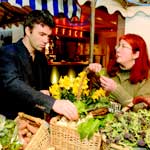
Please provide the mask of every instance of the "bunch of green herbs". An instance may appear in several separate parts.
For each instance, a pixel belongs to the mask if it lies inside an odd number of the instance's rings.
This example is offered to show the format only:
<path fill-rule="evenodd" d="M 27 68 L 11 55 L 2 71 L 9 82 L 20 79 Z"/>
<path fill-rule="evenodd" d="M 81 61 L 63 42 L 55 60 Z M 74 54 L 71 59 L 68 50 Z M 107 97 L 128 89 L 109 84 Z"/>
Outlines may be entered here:
<path fill-rule="evenodd" d="M 6 119 L 6 117 L 2 115 L 0 115 L 0 146 L 2 150 L 19 150 L 21 147 L 22 146 L 18 139 L 18 135 L 16 123 L 14 120 Z"/>
<path fill-rule="evenodd" d="M 138 112 L 129 111 L 129 112 L 120 113 L 116 113 L 114 118 L 115 119 L 107 121 L 105 126 L 102 130 L 102 132 L 106 137 L 108 145 L 110 143 L 115 143 L 124 146 L 128 146 L 132 148 L 130 149 L 135 149 L 135 147 L 145 148 L 146 149 L 150 149 L 150 111 L 146 109 L 139 109 Z"/>

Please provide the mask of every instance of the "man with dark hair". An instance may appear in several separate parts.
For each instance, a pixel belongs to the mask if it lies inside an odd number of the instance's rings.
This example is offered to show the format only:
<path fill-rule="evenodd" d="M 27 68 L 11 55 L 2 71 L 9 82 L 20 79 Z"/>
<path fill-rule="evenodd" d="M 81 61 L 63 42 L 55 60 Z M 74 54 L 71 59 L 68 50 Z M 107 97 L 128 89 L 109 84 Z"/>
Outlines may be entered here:
<path fill-rule="evenodd" d="M 68 100 L 56 100 L 52 98 L 49 94 L 49 74 L 47 61 L 43 51 L 46 45 L 49 41 L 49 39 L 52 33 L 52 29 L 55 25 L 52 18 L 51 14 L 47 11 L 34 10 L 28 14 L 25 20 L 24 25 L 24 30 L 25 34 L 24 37 L 17 42 L 0 48 L 0 102 L 1 100 L 0 109 L 0 113 L 4 115 L 9 118 L 15 118 L 18 112 L 24 112 L 28 114 L 33 115 L 39 117 L 38 113 L 44 112 L 50 114 L 51 109 L 52 110 L 57 113 L 66 116 L 69 120 L 74 120 L 78 118 L 77 108 Z"/>

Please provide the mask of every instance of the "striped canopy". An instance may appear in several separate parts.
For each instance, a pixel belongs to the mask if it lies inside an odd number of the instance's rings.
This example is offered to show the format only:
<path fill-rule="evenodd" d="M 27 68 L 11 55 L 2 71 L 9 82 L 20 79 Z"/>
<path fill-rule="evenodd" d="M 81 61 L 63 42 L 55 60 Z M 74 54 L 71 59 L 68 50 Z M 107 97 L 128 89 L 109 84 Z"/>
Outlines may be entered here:
<path fill-rule="evenodd" d="M 118 11 L 125 17 L 130 17 L 134 16 L 137 12 L 142 12 L 149 16 L 150 16 L 150 0 L 94 0 L 95 2 L 95 8 L 97 8 L 101 6 L 103 6 L 107 8 L 109 14 L 113 14 L 114 12 Z M 93 1 L 91 0 L 78 0 L 78 3 L 81 5 L 85 4 L 88 1 Z"/>
<path fill-rule="evenodd" d="M 30 6 L 32 10 L 38 9 L 39 10 L 49 10 L 52 15 L 57 16 L 58 14 L 62 13 L 68 18 L 72 18 L 73 16 L 77 16 L 79 19 L 81 14 L 81 9 L 79 5 L 77 4 L 75 0 L 0 0 L 0 2 L 8 2 L 13 5 L 16 6 L 20 7 L 25 6 Z"/>

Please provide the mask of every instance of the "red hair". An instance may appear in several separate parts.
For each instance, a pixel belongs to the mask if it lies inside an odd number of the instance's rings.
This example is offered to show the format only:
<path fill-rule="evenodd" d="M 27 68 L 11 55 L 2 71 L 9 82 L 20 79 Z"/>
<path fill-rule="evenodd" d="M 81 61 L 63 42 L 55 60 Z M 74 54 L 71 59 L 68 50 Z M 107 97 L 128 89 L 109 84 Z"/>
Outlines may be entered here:
<path fill-rule="evenodd" d="M 131 70 L 130 77 L 130 82 L 133 84 L 135 84 L 142 81 L 143 80 L 148 78 L 149 72 L 150 64 L 147 51 L 147 47 L 145 42 L 143 38 L 141 36 L 134 34 L 127 34 L 120 37 L 119 41 L 123 39 L 124 40 L 129 43 L 132 48 L 133 53 L 137 53 L 135 52 L 139 51 L 139 56 L 135 61 L 135 63 Z M 107 67 L 107 71 L 110 77 L 112 77 L 116 76 L 116 74 L 120 69 L 119 64 L 120 66 L 120 64 L 116 62 L 116 58 L 111 60 L 110 61 Z"/>

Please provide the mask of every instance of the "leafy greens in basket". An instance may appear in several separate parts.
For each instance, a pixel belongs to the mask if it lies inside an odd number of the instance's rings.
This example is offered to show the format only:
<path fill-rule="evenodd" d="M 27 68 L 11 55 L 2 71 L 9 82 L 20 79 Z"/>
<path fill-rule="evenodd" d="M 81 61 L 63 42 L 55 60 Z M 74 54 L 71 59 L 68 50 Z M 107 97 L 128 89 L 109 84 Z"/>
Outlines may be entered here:
<path fill-rule="evenodd" d="M 116 113 L 114 119 L 107 122 L 105 126 L 102 130 L 102 132 L 106 137 L 107 140 L 106 140 L 108 144 L 111 143 L 115 143 L 124 146 L 130 146 L 131 148 L 131 149 L 135 147 L 141 147 L 150 149 L 150 111 L 145 109 L 141 109 L 137 112 L 130 111 L 128 112 L 120 113 Z"/>
<path fill-rule="evenodd" d="M 57 99 L 68 99 L 74 103 L 78 110 L 78 112 L 80 116 L 80 118 L 78 122 L 76 122 L 76 128 L 77 128 L 80 135 L 81 141 L 84 137 L 90 139 L 93 135 L 94 133 L 98 132 L 100 127 L 104 125 L 104 121 L 105 117 L 98 118 L 99 115 L 96 115 L 96 112 L 103 114 L 103 115 L 108 112 L 108 107 L 109 109 L 110 105 L 109 97 L 106 96 L 106 91 L 104 90 L 100 87 L 93 83 L 97 82 L 95 81 L 94 77 L 93 79 L 93 74 L 89 74 L 89 72 L 83 71 L 75 78 L 71 78 L 68 76 L 61 77 L 58 83 L 53 84 L 50 88 L 50 91 L 51 95 Z M 94 115 L 90 115 L 92 114 L 93 111 Z M 103 109 L 102 110 L 100 110 L 99 109 Z M 99 110 L 99 111 L 97 111 L 95 110 Z M 105 108 L 105 113 L 104 110 Z"/>
<path fill-rule="evenodd" d="M 2 149 L 3 150 L 21 150 L 19 149 L 23 146 L 22 145 L 18 138 L 18 132 L 16 124 L 17 123 L 13 120 L 7 119 L 5 116 L 1 115 L 0 116 L 0 150 Z"/>

